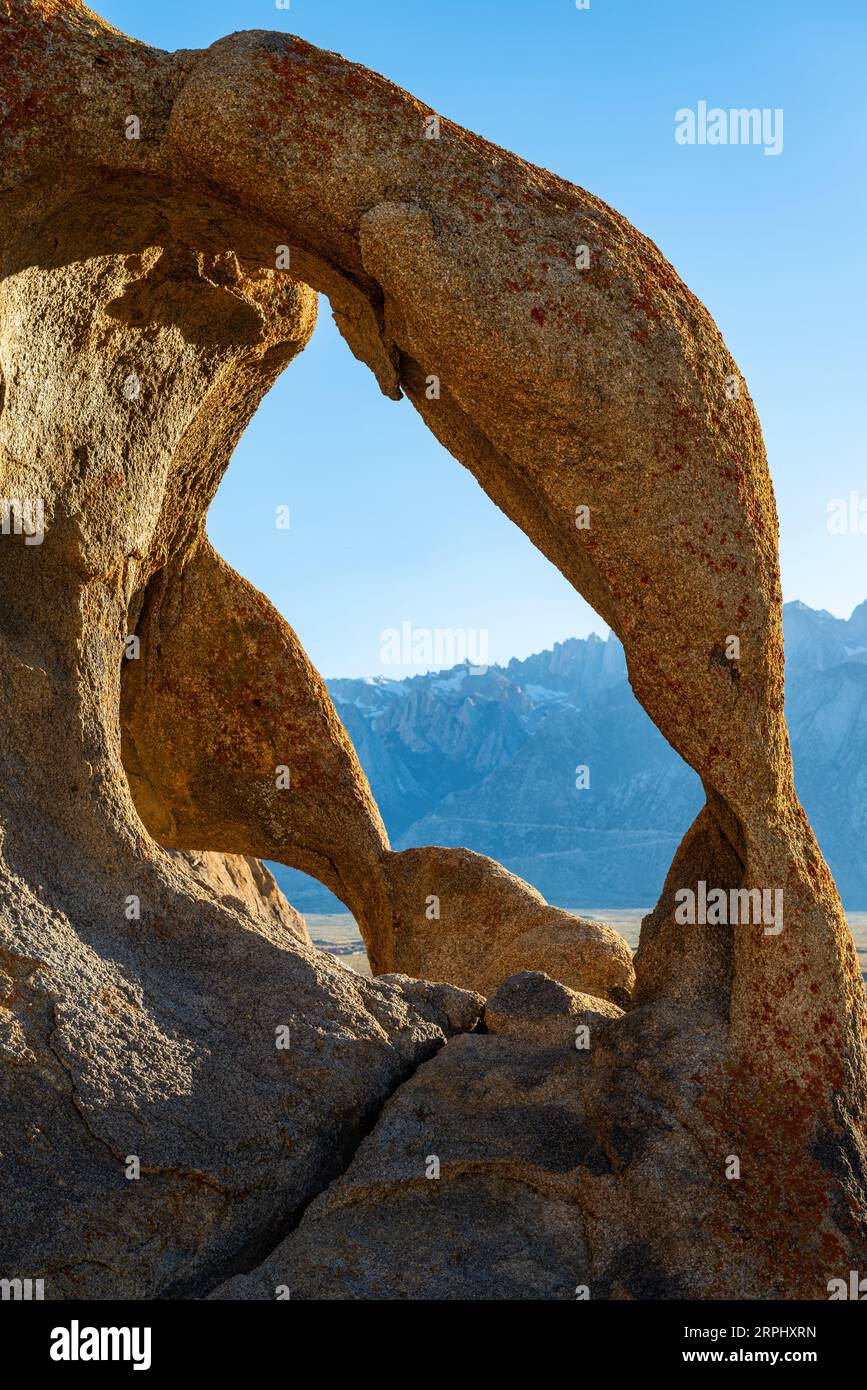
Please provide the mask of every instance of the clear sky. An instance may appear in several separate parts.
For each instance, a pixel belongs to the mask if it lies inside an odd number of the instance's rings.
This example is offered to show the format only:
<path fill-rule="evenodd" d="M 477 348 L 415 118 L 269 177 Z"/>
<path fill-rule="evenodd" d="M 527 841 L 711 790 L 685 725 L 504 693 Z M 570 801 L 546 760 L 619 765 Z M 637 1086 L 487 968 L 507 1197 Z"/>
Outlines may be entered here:
<path fill-rule="evenodd" d="M 290 31 L 383 73 L 438 112 L 597 194 L 653 239 L 714 316 L 750 387 L 762 421 L 779 506 L 785 595 L 845 617 L 867 594 L 867 535 L 828 532 L 828 503 L 856 490 L 867 505 L 867 381 L 865 187 L 867 3 L 857 0 L 593 0 L 585 11 L 566 0 L 294 0 L 286 10 L 264 0 L 91 0 L 103 17 L 134 37 L 167 49 L 204 46 L 237 29 Z M 209 516 L 209 533 L 218 550 L 284 612 L 325 676 L 406 673 L 381 661 L 381 633 L 390 628 L 485 630 L 491 662 L 529 654 L 570 636 L 607 631 L 599 618 L 482 492 L 473 478 L 432 439 L 408 402 L 388 402 L 339 338 L 324 299 L 312 344 L 276 384 L 243 437 Z M 767 157 L 761 147 L 677 144 L 675 112 L 705 100 L 709 106 L 783 108 L 783 150 Z M 290 530 L 274 527 L 276 506 L 290 507 Z"/>

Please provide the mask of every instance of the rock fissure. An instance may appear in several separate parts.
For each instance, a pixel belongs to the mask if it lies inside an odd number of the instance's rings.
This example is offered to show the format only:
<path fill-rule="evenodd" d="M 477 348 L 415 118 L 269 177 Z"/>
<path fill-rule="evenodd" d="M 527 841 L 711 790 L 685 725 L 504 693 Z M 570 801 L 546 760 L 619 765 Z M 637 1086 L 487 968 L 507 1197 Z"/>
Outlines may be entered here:
<path fill-rule="evenodd" d="M 431 1058 L 425 1057 L 398 1079 L 392 1090 L 382 1097 L 379 1105 L 368 1114 L 353 1133 L 342 1140 L 339 1158 L 335 1159 L 334 1171 L 323 1172 L 321 1186 L 305 1196 L 301 1202 L 290 1200 L 286 1216 L 270 1230 L 251 1237 L 241 1254 L 228 1261 L 218 1277 L 212 1277 L 207 1286 L 183 1296 L 206 1297 L 213 1294 L 232 1279 L 245 1276 L 258 1269 L 298 1228 L 311 1205 L 347 1173 L 360 1146 L 376 1126 L 384 1109 L 392 1098 Z M 448 1044 L 444 1041 L 436 1051 Z"/>

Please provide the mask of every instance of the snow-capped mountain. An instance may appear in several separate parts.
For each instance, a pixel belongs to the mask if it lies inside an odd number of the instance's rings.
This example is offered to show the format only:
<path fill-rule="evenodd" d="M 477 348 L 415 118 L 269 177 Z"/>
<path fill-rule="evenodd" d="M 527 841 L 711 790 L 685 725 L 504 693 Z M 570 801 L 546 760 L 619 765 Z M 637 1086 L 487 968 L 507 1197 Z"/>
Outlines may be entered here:
<path fill-rule="evenodd" d="M 620 642 L 595 636 L 558 643 L 552 649 L 475 676 L 465 667 L 398 680 L 378 678 L 328 681 L 328 688 L 367 773 L 395 848 L 426 844 L 463 845 L 496 858 L 539 888 L 552 902 L 569 907 L 640 907 L 654 903 L 679 840 L 704 802 L 699 781 L 667 743 L 632 696 Z M 849 910 L 867 908 L 867 601 L 846 621 L 796 602 L 783 608 L 787 658 L 787 706 L 799 792 Z M 331 895 L 303 875 L 276 867 L 289 899 L 309 911 L 337 907 Z M 589 787 L 576 787 L 577 767 L 589 768 Z"/>

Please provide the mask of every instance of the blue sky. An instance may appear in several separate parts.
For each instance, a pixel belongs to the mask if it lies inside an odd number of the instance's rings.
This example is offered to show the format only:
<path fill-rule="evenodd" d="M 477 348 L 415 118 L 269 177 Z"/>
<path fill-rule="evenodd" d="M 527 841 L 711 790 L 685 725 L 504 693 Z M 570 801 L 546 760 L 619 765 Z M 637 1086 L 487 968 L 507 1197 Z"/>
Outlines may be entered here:
<path fill-rule="evenodd" d="M 103 0 L 98 12 L 132 36 L 164 48 L 201 47 L 237 29 L 290 31 L 383 73 L 449 118 L 590 190 L 618 209 L 657 244 L 716 319 L 747 381 L 760 413 L 778 500 L 785 595 L 846 617 L 867 594 L 867 535 L 828 532 L 828 503 L 855 490 L 867 501 L 867 353 L 865 327 L 865 43 L 867 8 L 861 0 L 728 0 L 591 0 L 587 11 L 568 0 L 296 0 L 285 10 L 271 0 Z M 209 515 L 209 533 L 218 550 L 284 612 L 323 675 L 405 674 L 404 667 L 381 664 L 381 633 L 408 620 L 415 628 L 487 631 L 491 661 L 526 655 L 567 637 L 606 629 L 598 617 L 427 432 L 408 402 L 390 403 L 341 341 L 323 299 L 314 341 L 274 387 L 241 441 Z M 783 108 L 784 145 L 778 158 L 752 146 L 681 146 L 674 140 L 675 112 L 704 100 L 711 106 Z M 274 527 L 278 505 L 290 507 L 290 530 Z"/>

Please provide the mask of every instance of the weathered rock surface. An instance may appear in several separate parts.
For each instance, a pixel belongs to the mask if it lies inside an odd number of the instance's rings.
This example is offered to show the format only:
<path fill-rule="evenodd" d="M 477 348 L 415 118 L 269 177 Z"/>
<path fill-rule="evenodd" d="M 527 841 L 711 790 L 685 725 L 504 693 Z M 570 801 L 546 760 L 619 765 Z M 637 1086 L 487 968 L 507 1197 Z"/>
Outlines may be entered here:
<path fill-rule="evenodd" d="M 293 1299 L 575 1299 L 582 1290 L 591 1298 L 764 1297 L 799 1291 L 806 1297 L 823 1296 L 799 1268 L 799 1254 L 767 1246 L 753 1220 L 763 1192 L 749 1172 L 740 1183 L 728 1181 L 717 1135 L 704 1119 L 701 1074 L 717 1066 L 726 1046 L 724 1031 L 690 1019 L 688 1028 L 661 1027 L 658 1013 L 641 1009 L 621 1017 L 613 1006 L 586 1001 L 537 972 L 506 980 L 484 1013 L 490 1031 L 455 1038 L 396 1092 L 343 1175 L 307 1209 L 298 1227 L 258 1268 L 217 1288 L 214 1298 L 272 1299 L 287 1286 Z M 589 1048 L 576 1049 L 574 1019 L 589 1028 Z"/>
<path fill-rule="evenodd" d="M 46 1298 L 142 1298 L 197 1296 L 268 1250 L 292 1223 L 302 1205 L 338 1173 L 390 1092 L 455 1029 L 473 1027 L 482 1002 L 455 989 L 399 979 L 365 981 L 290 934 L 285 924 L 236 909 L 158 852 L 125 883 L 81 880 L 79 856 L 71 854 L 64 872 L 46 873 L 38 889 L 0 868 L 3 907 L 0 936 L 0 1275 L 44 1279 Z M 122 888 L 135 885 L 147 905 L 139 922 L 124 920 Z"/>
<path fill-rule="evenodd" d="M 597 1296 L 826 1297 L 827 1279 L 865 1266 L 865 995 L 838 896 L 794 791 L 785 718 L 776 512 L 756 412 L 715 324 L 651 242 L 593 196 L 443 120 L 439 140 L 424 139 L 426 108 L 383 79 L 285 34 L 237 33 L 202 52 L 163 53 L 127 39 L 73 0 L 3 0 L 0 22 L 0 495 L 26 513 L 44 504 L 44 536 L 0 535 L 0 922 L 4 979 L 0 1270 L 46 1278 L 53 1297 L 272 1292 L 277 1276 L 300 1296 L 554 1297 L 582 1282 Z M 438 949 L 416 921 L 434 851 L 392 857 L 369 787 L 321 682 L 288 625 L 210 550 L 203 518 L 234 446 L 263 393 L 313 332 L 316 289 L 328 294 L 340 330 L 389 396 L 407 395 L 437 436 L 606 619 L 623 642 L 632 688 L 661 731 L 703 779 L 708 802 L 682 843 L 642 937 L 630 1010 L 601 1024 L 587 1054 L 555 1044 L 557 1015 L 495 993 L 489 1032 L 442 1040 L 472 1027 L 483 1001 L 449 986 L 354 978 L 275 923 L 239 912 L 160 847 L 270 858 L 314 872 L 357 913 L 376 973 Z M 461 971 L 490 990 L 504 971 L 545 968 L 611 998 L 618 942 L 570 931 L 608 961 L 574 965 L 551 909 L 526 929 L 468 954 L 462 867 L 453 914 L 441 913 Z M 678 921 L 677 893 L 700 885 L 784 893 L 784 930 Z M 476 883 L 495 915 L 514 893 L 492 867 Z M 302 1205 L 349 1164 L 288 1236 Z M 398 1089 L 350 1164 L 359 1136 Z"/>
<path fill-rule="evenodd" d="M 227 786 L 228 812 L 203 795 L 203 815 L 231 817 L 232 771 L 241 763 L 241 795 L 290 835 L 294 812 L 274 781 L 277 763 L 296 768 L 295 817 L 305 826 L 304 759 L 321 757 L 348 864 L 364 865 L 379 837 L 378 816 L 345 734 L 288 627 L 210 552 L 202 534 L 204 513 L 237 438 L 267 386 L 312 332 L 316 300 L 310 289 L 228 252 L 204 253 L 158 184 L 94 179 L 72 160 L 65 177 L 32 180 L 4 193 L 0 234 L 0 497 L 44 500 L 45 538 L 0 535 L 0 1040 L 0 1274 L 44 1279 L 47 1298 L 196 1296 L 273 1245 L 300 1207 L 338 1172 L 390 1091 L 457 1028 L 473 1027 L 482 1002 L 449 986 L 361 980 L 310 946 L 301 922 L 275 894 L 262 868 L 218 853 L 244 853 L 245 844 L 186 836 L 191 855 L 170 855 L 153 840 L 137 814 L 130 783 L 151 819 L 160 814 L 159 788 L 124 767 L 120 725 L 122 672 L 154 683 L 154 706 L 161 708 L 163 676 L 150 632 L 173 654 L 164 616 L 177 583 L 207 575 L 237 593 L 230 615 L 216 605 L 186 612 L 188 648 L 174 679 L 218 702 L 220 676 L 239 706 L 224 715 L 202 705 L 194 743 L 215 757 L 214 780 Z M 39 43 L 69 19 L 61 65 L 98 22 L 76 9 L 27 10 L 0 18 L 4 107 L 30 81 Z M 269 744 L 260 728 L 258 756 L 238 740 L 245 706 L 232 652 L 247 652 L 250 707 L 258 698 L 256 658 L 270 663 L 264 676 L 292 715 Z M 177 735 L 170 722 L 155 730 L 143 717 L 142 730 L 162 743 L 162 775 L 172 768 Z M 35 46 L 7 48 L 19 16 L 40 19 Z M 177 818 L 196 764 L 177 750 Z M 330 834 L 323 824 L 311 854 Z"/>
<path fill-rule="evenodd" d="M 754 1129 L 744 1144 L 743 1116 L 757 1096 L 748 1082 L 731 1117 L 721 1115 L 718 1103 L 727 1047 L 727 1028 L 694 1011 L 673 1015 L 646 1006 L 627 1013 L 571 993 L 543 975 L 527 973 L 505 981 L 484 1012 L 489 1030 L 455 1038 L 395 1093 L 344 1174 L 310 1205 L 298 1226 L 259 1267 L 216 1288 L 213 1298 L 272 1299 L 287 1286 L 293 1299 L 513 1299 L 826 1298 L 827 1277 L 839 1267 L 823 1189 L 791 1164 L 768 1185 L 767 1157 L 781 1149 Z M 825 1265 L 791 1242 L 785 1202 L 796 1201 L 805 1220 L 816 1220 Z M 575 1048 L 575 1020 L 589 1027 L 589 1047 Z M 854 1205 L 858 1189 L 852 1169 L 839 1175 Z M 743 1161 L 739 1180 L 726 1175 L 732 1153 Z"/>
<path fill-rule="evenodd" d="M 188 870 L 195 883 L 215 893 L 224 905 L 241 911 L 256 921 L 284 927 L 293 936 L 306 945 L 312 945 L 303 916 L 288 902 L 267 867 L 258 860 L 238 855 L 224 855 L 212 852 L 168 851 L 177 865 Z"/>
<path fill-rule="evenodd" d="M 632 953 L 623 939 L 609 927 L 550 906 L 535 889 L 488 858 L 466 850 L 426 846 L 391 855 L 387 863 L 389 894 L 394 916 L 393 957 L 396 968 L 407 974 L 448 981 L 489 996 L 506 977 L 522 970 L 544 970 L 567 985 L 622 1005 L 627 1004 L 634 984 Z"/>
<path fill-rule="evenodd" d="M 587 1039 L 607 1022 L 622 1017 L 623 1010 L 594 996 L 580 993 L 541 972 L 526 971 L 508 977 L 487 1002 L 484 1014 L 484 1022 L 488 1032 L 531 1043 L 559 1047 L 578 1046 L 578 1029 L 587 1030 Z"/>
<path fill-rule="evenodd" d="M 217 556 L 203 536 L 177 559 L 166 565 L 148 588 L 135 628 L 141 642 L 141 658 L 127 664 L 122 695 L 123 759 L 136 807 L 151 833 L 164 845 L 204 847 L 286 862 L 319 878 L 348 905 L 363 932 L 374 971 L 392 967 L 390 909 L 383 893 L 382 863 L 387 844 L 384 827 L 352 747 L 321 682 L 292 630 L 271 605 Z M 279 773 L 288 785 L 277 788 Z"/>

